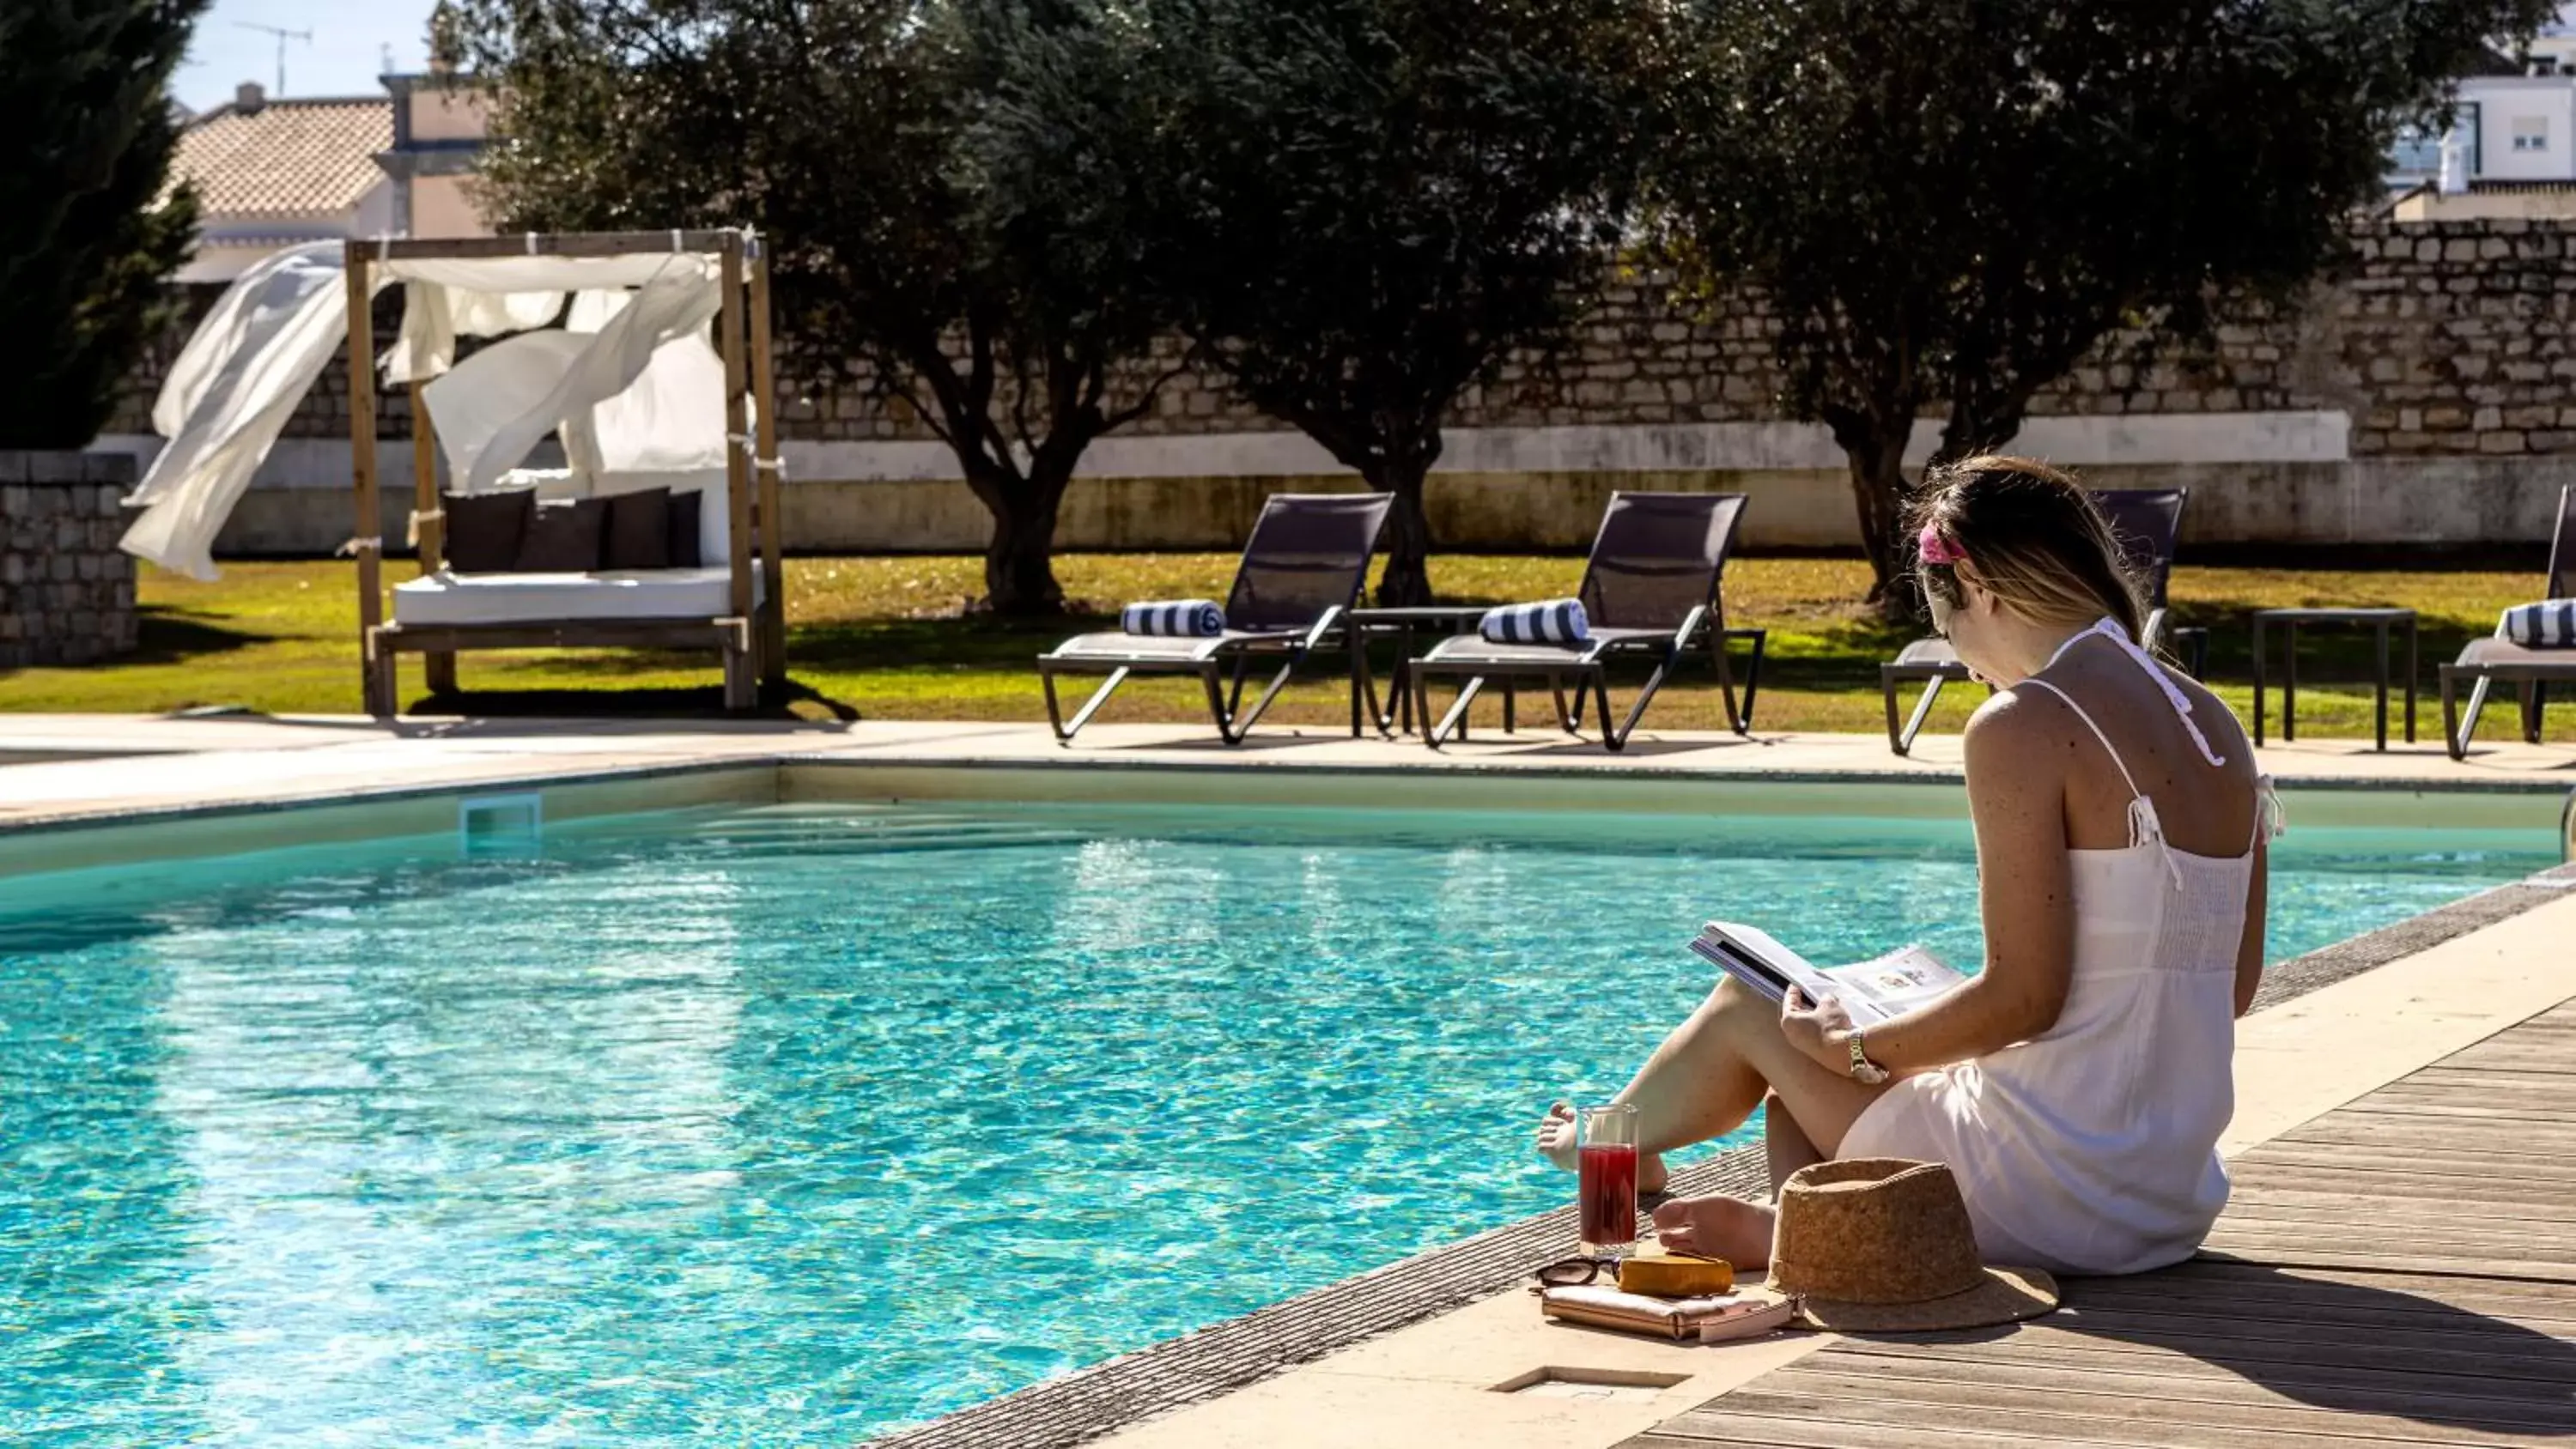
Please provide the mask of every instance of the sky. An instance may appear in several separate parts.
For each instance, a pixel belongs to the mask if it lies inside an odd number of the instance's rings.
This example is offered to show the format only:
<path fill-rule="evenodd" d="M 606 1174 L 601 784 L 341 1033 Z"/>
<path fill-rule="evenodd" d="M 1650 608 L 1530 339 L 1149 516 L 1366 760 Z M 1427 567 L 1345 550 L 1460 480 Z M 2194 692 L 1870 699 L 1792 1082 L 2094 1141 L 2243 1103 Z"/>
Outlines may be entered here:
<path fill-rule="evenodd" d="M 232 98 L 237 83 L 250 79 L 277 90 L 278 42 L 274 35 L 243 27 L 255 23 L 312 34 L 312 41 L 286 40 L 287 96 L 383 96 L 377 77 L 386 72 L 384 48 L 391 45 L 394 71 L 415 73 L 425 66 L 427 24 L 434 0 L 216 0 L 198 21 L 188 57 L 172 82 L 175 99 L 199 112 Z"/>
<path fill-rule="evenodd" d="M 425 66 L 427 21 L 434 0 L 216 0 L 199 22 L 190 53 L 174 83 L 175 97 L 192 110 L 204 110 L 231 98 L 238 82 L 254 79 L 275 90 L 278 46 L 275 36 L 244 27 L 246 22 L 311 33 L 314 39 L 286 41 L 287 96 L 381 95 L 377 77 L 386 72 L 384 47 L 391 45 L 394 70 L 414 73 Z M 2559 28 L 2576 30 L 2576 2 L 2561 12 Z"/>

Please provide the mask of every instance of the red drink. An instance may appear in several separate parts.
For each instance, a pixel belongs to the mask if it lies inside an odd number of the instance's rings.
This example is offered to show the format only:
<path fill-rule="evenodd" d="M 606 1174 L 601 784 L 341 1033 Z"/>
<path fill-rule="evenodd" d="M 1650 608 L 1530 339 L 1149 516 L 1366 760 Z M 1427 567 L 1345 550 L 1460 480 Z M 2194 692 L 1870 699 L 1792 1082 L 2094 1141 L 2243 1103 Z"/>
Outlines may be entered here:
<path fill-rule="evenodd" d="M 1586 1143 L 1579 1150 L 1580 1240 L 1587 1245 L 1612 1246 L 1632 1243 L 1636 1236 L 1638 1148 L 1632 1143 Z"/>

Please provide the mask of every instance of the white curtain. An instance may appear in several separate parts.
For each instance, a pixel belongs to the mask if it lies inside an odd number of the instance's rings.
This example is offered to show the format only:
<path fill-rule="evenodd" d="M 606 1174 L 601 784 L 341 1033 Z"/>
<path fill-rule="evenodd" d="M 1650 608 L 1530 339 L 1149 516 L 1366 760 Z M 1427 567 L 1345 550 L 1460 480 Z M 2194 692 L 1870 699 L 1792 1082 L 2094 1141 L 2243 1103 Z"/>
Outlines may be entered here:
<path fill-rule="evenodd" d="M 542 396 L 569 372 L 594 339 L 562 331 L 543 330 L 507 337 L 469 356 L 424 386 L 423 398 L 453 480 L 472 478 L 497 435 L 524 412 L 527 398 Z M 502 469 L 516 465 L 525 454 L 501 461 Z"/>
<path fill-rule="evenodd" d="M 592 258 L 542 256 L 459 259 L 406 259 L 379 263 L 378 275 L 407 284 L 407 306 L 398 338 L 383 358 L 387 383 L 398 385 L 443 374 L 453 363 L 458 336 L 493 336 L 543 327 L 562 309 L 566 293 L 640 287 L 657 282 L 693 279 L 713 298 L 719 291 L 719 272 L 713 260 L 694 253 L 658 253 Z"/>
<path fill-rule="evenodd" d="M 239 278 L 183 351 L 155 404 L 154 425 L 171 439 L 128 502 L 145 506 L 120 543 L 125 552 L 203 581 L 219 577 L 210 555 L 213 541 L 296 407 L 346 336 L 345 270 L 340 242 L 306 245 L 266 259 Z"/>
<path fill-rule="evenodd" d="M 562 311 L 566 294 L 637 291 L 620 307 L 595 297 L 584 309 L 596 333 L 528 348 L 521 358 L 552 357 L 554 369 L 520 373 L 514 395 L 489 397 L 457 414 L 456 428 L 481 438 L 469 460 L 450 441 L 450 461 L 465 492 L 485 491 L 567 418 L 596 434 L 604 466 L 612 445 L 628 467 L 697 467 L 723 463 L 721 369 L 702 337 L 722 302 L 717 264 L 703 254 L 659 253 L 600 258 L 526 257 L 386 261 L 370 269 L 374 283 L 406 285 L 407 311 L 395 345 L 383 360 L 390 384 L 449 373 L 458 335 L 499 335 L 542 326 Z M 155 405 L 154 426 L 172 440 L 129 501 L 145 509 L 121 541 L 125 551 L 196 579 L 216 579 L 211 544 L 297 406 L 347 335 L 343 243 L 327 241 L 268 257 L 237 280 L 181 354 Z M 593 410 L 635 387 L 665 345 L 684 340 L 668 372 L 595 419 Z M 704 402 L 680 395 L 703 384 Z"/>
<path fill-rule="evenodd" d="M 591 335 L 550 389 L 523 404 L 519 413 L 496 428 L 469 473 L 457 480 L 460 491 L 471 494 L 489 491 L 498 479 L 566 419 L 586 416 L 592 408 L 624 393 L 641 378 L 661 347 L 701 331 L 720 309 L 720 289 L 700 267 L 673 267 L 642 285 L 631 301 Z M 721 409 L 721 372 L 716 390 L 710 394 Z M 720 450 L 723 441 L 720 411 L 715 441 Z M 603 428 L 600 439 L 604 455 L 608 434 Z M 664 260 L 696 262 L 696 257 Z"/>

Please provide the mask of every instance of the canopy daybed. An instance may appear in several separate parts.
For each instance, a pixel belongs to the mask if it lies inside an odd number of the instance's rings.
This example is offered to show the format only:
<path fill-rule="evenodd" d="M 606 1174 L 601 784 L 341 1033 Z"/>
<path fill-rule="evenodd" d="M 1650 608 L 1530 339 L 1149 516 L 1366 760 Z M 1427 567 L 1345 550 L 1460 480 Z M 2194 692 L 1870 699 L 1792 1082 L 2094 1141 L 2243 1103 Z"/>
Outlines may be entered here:
<path fill-rule="evenodd" d="M 395 659 L 404 651 L 425 654 L 433 692 L 454 687 L 454 654 L 475 649 L 620 646 L 715 650 L 723 660 L 726 707 L 743 711 L 785 676 L 777 442 L 772 383 L 766 252 L 749 232 L 730 230 L 319 243 L 270 257 L 233 286 L 179 356 L 155 409 L 155 427 L 172 439 L 132 499 L 145 509 L 123 540 L 127 551 L 196 577 L 213 578 L 212 541 L 292 413 L 346 335 L 354 492 L 363 698 L 370 715 L 396 713 Z M 511 500 L 529 512 L 579 511 L 594 535 L 618 509 L 663 508 L 671 523 L 640 567 L 582 556 L 569 566 L 482 559 L 471 572 L 451 566 L 449 501 L 437 484 L 442 452 L 454 501 Z M 377 458 L 378 366 L 412 401 L 415 494 L 410 514 L 420 576 L 395 585 L 386 618 Z M 380 287 L 404 287 L 403 321 L 391 347 L 378 357 L 371 303 Z M 565 467 L 522 466 L 549 434 L 561 441 Z M 459 336 L 500 339 L 460 361 Z"/>

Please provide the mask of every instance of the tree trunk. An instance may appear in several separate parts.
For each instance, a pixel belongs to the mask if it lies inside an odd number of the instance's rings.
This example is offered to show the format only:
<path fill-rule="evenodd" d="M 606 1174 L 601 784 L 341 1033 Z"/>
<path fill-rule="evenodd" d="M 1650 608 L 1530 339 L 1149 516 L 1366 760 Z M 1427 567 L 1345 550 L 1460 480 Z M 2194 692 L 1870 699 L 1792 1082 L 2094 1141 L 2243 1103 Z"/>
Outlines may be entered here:
<path fill-rule="evenodd" d="M 1381 607 L 1420 607 L 1434 602 L 1426 566 L 1432 540 L 1423 502 L 1423 490 L 1429 458 L 1391 458 L 1363 472 L 1373 489 L 1394 494 L 1394 501 L 1380 542 L 1387 558 L 1371 601 Z"/>
<path fill-rule="evenodd" d="M 1832 431 L 1846 455 L 1863 547 L 1873 569 L 1873 584 L 1868 597 L 1888 623 L 1903 623 L 1914 619 L 1921 609 L 1912 573 L 1913 553 L 1911 542 L 1902 535 L 1908 491 L 1902 461 L 1912 431 L 1910 418 L 1898 423 L 1853 419 L 1837 422 Z"/>
<path fill-rule="evenodd" d="M 1053 466 L 1042 457 L 1026 478 L 1013 477 L 1000 468 L 975 481 L 974 491 L 993 516 L 993 530 L 985 555 L 985 608 L 994 614 L 1012 617 L 1044 617 L 1065 613 L 1064 593 L 1052 570 L 1053 541 L 1070 468 Z"/>

